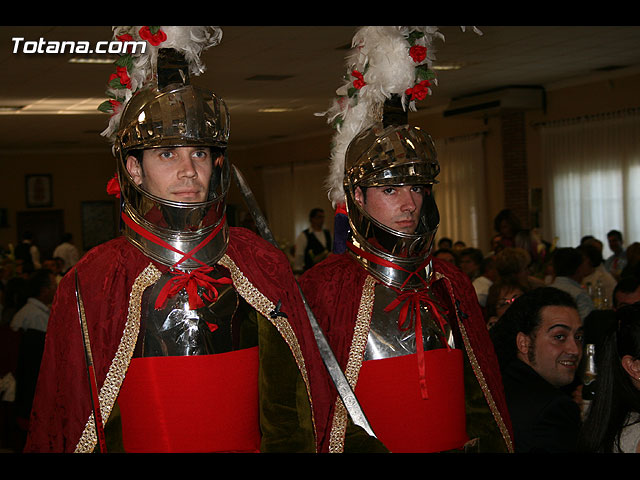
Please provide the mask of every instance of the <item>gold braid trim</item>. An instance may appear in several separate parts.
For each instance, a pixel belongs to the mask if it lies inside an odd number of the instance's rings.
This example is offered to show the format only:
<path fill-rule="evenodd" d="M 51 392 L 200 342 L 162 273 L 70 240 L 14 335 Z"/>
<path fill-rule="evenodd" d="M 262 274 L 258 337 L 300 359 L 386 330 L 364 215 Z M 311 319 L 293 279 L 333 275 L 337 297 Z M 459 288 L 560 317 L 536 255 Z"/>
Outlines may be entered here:
<path fill-rule="evenodd" d="M 355 325 L 353 338 L 349 353 L 349 357 L 345 373 L 347 379 L 354 390 L 357 382 L 359 371 L 362 365 L 367 342 L 372 313 L 374 304 L 376 279 L 371 276 L 367 276 L 363 288 Z M 329 453 L 343 453 L 348 415 L 346 409 L 340 397 L 338 397 L 335 404 L 333 421 L 330 436 Z"/>
<path fill-rule="evenodd" d="M 317 439 L 316 424 L 313 412 L 313 403 L 308 375 L 303 355 L 297 338 L 290 324 L 286 318 L 279 316 L 272 318 L 270 314 L 275 310 L 276 305 L 261 293 L 247 278 L 231 258 L 225 254 L 218 262 L 230 271 L 234 286 L 239 294 L 255 309 L 275 326 L 280 334 L 289 346 L 304 381 L 311 407 L 312 421 L 315 436 Z"/>
<path fill-rule="evenodd" d="M 467 354 L 473 369 L 475 375 L 486 399 L 493 416 L 500 430 L 509 452 L 513 454 L 513 444 L 508 430 L 494 400 L 468 338 L 465 327 L 460 317 L 457 305 L 456 305 L 450 280 L 444 275 L 440 273 L 436 273 L 438 279 L 444 279 L 451 297 L 454 302 L 454 307 L 456 310 L 456 316 Z"/>
<path fill-rule="evenodd" d="M 124 379 L 137 342 L 140 328 L 141 305 L 142 295 L 146 288 L 159 280 L 161 273 L 151 262 L 137 277 L 131 289 L 127 320 L 119 346 L 113 359 L 102 387 L 99 394 L 100 411 L 103 419 L 108 419 L 115 402 Z M 76 448 L 75 453 L 91 453 L 95 448 L 97 440 L 93 411 L 89 417 Z"/>

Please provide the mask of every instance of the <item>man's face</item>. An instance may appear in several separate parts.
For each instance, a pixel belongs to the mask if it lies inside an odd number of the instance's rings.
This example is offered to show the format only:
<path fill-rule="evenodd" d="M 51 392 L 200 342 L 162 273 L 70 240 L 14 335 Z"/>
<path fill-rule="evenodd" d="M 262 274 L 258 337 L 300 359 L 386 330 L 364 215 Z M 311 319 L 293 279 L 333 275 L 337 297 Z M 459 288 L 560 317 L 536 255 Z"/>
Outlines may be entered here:
<path fill-rule="evenodd" d="M 425 193 L 425 187 L 417 185 L 413 186 L 391 186 L 371 187 L 367 188 L 366 198 L 359 186 L 355 192 L 355 198 L 359 205 L 373 218 L 382 224 L 394 230 L 410 234 L 414 233 L 418 226 L 423 201 Z"/>
<path fill-rule="evenodd" d="M 478 271 L 480 267 L 473 259 L 470 255 L 464 255 L 460 257 L 459 268 L 466 274 L 471 277 L 475 275 Z"/>
<path fill-rule="evenodd" d="M 208 188 L 212 171 L 212 161 L 210 149 L 206 147 L 168 147 L 144 150 L 142 165 L 132 156 L 127 157 L 127 168 L 135 183 L 143 188 L 148 192 L 163 199 L 179 202 L 202 202 L 207 200 Z"/>
<path fill-rule="evenodd" d="M 640 302 L 640 286 L 634 291 L 629 293 L 621 292 L 616 292 L 616 310 L 628 305 L 631 305 L 637 302 Z"/>
<path fill-rule="evenodd" d="M 622 249 L 622 242 L 620 238 L 616 235 L 609 235 L 608 237 L 608 241 L 609 247 L 614 253 L 619 253 Z"/>
<path fill-rule="evenodd" d="M 312 229 L 317 231 L 322 230 L 322 229 L 324 222 L 325 217 L 324 212 L 318 212 L 312 217 L 311 217 L 310 221 L 312 228 Z"/>
<path fill-rule="evenodd" d="M 541 309 L 541 322 L 534 335 L 527 336 L 520 332 L 517 337 L 518 357 L 530 366 L 549 383 L 556 387 L 566 386 L 573 381 L 582 356 L 583 340 L 582 322 L 575 308 L 563 306 L 546 306 Z"/>

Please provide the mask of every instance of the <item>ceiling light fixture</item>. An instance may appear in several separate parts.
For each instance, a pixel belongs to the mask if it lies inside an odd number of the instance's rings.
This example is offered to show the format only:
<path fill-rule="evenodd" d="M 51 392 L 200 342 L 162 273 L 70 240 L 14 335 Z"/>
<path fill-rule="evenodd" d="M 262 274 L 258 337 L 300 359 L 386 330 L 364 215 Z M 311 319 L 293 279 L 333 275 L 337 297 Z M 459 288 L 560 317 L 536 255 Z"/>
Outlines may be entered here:
<path fill-rule="evenodd" d="M 294 110 L 293 108 L 275 107 L 267 107 L 269 108 L 264 108 L 258 109 L 258 112 L 263 113 L 278 113 L 289 112 Z"/>
<path fill-rule="evenodd" d="M 432 68 L 434 70 L 443 71 L 458 70 L 460 69 L 464 66 L 460 64 L 439 64 L 437 65 L 433 65 Z"/>
<path fill-rule="evenodd" d="M 7 115 L 11 114 L 20 115 L 40 115 L 79 114 L 103 114 L 97 108 L 104 99 L 92 98 L 83 99 L 73 98 L 66 98 L 58 99 L 44 98 L 22 106 L 6 106 L 0 107 L 0 115 Z"/>

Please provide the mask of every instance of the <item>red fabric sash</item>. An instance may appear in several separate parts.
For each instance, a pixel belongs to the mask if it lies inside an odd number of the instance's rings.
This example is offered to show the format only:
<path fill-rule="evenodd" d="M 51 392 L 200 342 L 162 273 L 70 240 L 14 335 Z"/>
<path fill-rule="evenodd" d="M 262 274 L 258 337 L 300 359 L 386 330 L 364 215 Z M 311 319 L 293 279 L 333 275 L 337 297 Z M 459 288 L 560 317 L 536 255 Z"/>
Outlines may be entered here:
<path fill-rule="evenodd" d="M 355 392 L 376 435 L 392 453 L 420 453 L 437 452 L 461 448 L 467 442 L 462 351 L 457 349 L 448 350 L 443 348 L 425 352 L 426 360 L 426 376 L 431 394 L 428 400 L 423 399 L 416 379 L 415 368 L 415 355 L 408 355 L 386 359 L 365 361 L 360 370 Z"/>
<path fill-rule="evenodd" d="M 124 448 L 128 453 L 259 452 L 260 438 L 258 400 L 258 346 L 253 348 L 215 355 L 136 358 L 132 360 L 118 398 L 122 422 Z"/>

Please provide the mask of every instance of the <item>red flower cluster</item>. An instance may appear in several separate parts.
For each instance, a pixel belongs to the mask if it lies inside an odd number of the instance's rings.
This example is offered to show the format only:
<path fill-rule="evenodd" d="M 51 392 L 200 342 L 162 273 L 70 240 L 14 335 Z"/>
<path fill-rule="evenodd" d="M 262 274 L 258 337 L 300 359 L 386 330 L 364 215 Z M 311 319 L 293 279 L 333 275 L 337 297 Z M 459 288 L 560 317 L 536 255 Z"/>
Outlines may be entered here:
<path fill-rule="evenodd" d="M 411 56 L 415 63 L 419 63 L 421 62 L 426 58 L 427 48 L 423 46 L 419 45 L 415 45 L 411 47 L 409 51 L 409 55 Z"/>
<path fill-rule="evenodd" d="M 127 88 L 131 89 L 131 80 L 128 75 L 126 67 L 116 67 L 116 73 L 112 74 L 109 79 L 109 82 L 117 78 L 119 79 L 121 84 Z"/>
<path fill-rule="evenodd" d="M 428 87 L 432 84 L 427 80 L 423 80 L 417 84 L 412 88 L 407 89 L 405 92 L 408 95 L 410 95 L 410 100 L 423 100 L 428 94 Z"/>
<path fill-rule="evenodd" d="M 356 78 L 353 83 L 353 85 L 356 89 L 360 89 L 366 85 L 366 82 L 364 81 L 363 74 L 357 71 L 358 70 L 353 70 L 351 74 L 352 76 Z"/>
<path fill-rule="evenodd" d="M 144 26 L 139 30 L 139 34 L 142 39 L 148 41 L 151 45 L 157 46 L 161 43 L 165 41 L 167 38 L 166 34 L 162 30 L 158 29 L 156 33 L 152 33 L 149 26 Z"/>
<path fill-rule="evenodd" d="M 116 198 L 120 198 L 120 195 L 121 191 L 117 174 L 115 174 L 113 178 L 108 181 L 106 190 L 109 195 L 112 195 L 116 197 Z"/>

